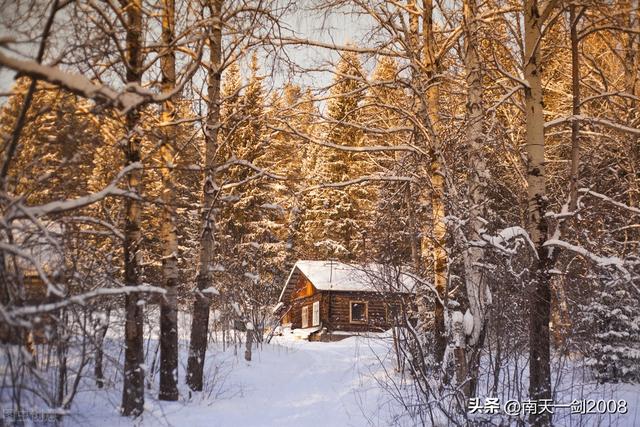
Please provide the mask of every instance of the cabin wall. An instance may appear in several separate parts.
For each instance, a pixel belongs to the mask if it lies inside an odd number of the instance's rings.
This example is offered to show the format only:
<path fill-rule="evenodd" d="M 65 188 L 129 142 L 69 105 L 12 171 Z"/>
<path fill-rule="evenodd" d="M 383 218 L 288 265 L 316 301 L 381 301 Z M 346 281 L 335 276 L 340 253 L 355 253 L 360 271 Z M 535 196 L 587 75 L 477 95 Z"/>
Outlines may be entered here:
<path fill-rule="evenodd" d="M 309 307 L 309 321 L 311 325 L 313 311 L 312 306 L 315 301 L 320 301 L 320 323 L 324 326 L 327 318 L 326 314 L 328 311 L 328 306 L 326 302 L 326 297 L 322 292 L 318 292 L 313 295 L 306 297 L 296 299 L 292 301 L 292 306 L 287 316 L 287 320 L 291 323 L 291 328 L 302 328 L 302 309 L 305 305 Z"/>
<path fill-rule="evenodd" d="M 387 306 L 398 300 L 394 296 L 363 292 L 332 292 L 328 294 L 329 305 L 327 304 L 329 309 L 327 326 L 330 330 L 335 331 L 360 332 L 371 332 L 387 330 L 390 326 L 390 322 L 387 319 Z M 367 321 L 363 323 L 355 322 L 351 322 L 350 317 L 350 302 L 366 302 L 368 306 L 368 312 Z"/>

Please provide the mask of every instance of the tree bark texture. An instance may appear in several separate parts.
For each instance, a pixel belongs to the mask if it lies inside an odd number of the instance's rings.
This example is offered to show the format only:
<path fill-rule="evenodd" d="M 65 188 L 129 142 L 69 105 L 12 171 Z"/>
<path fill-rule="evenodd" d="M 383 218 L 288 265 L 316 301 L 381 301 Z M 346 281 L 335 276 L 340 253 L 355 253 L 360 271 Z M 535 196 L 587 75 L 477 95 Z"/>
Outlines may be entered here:
<path fill-rule="evenodd" d="M 433 237 L 432 248 L 432 254 L 434 273 L 434 286 L 438 295 L 436 300 L 434 317 L 435 323 L 435 351 L 436 361 L 441 362 L 444 357 L 446 347 L 445 308 L 447 289 L 447 265 L 445 213 L 445 176 L 440 159 L 441 155 L 441 143 L 438 132 L 439 120 L 439 106 L 440 92 L 438 79 L 439 65 L 436 59 L 433 20 L 433 13 L 434 7 L 433 0 L 423 0 L 422 8 L 423 22 L 422 30 L 423 44 L 422 62 L 426 75 L 426 116 L 427 120 L 426 128 L 430 130 L 431 138 L 429 150 L 432 218 L 431 228 Z"/>
<path fill-rule="evenodd" d="M 210 67 L 208 78 L 208 112 L 205 130 L 206 145 L 205 150 L 205 173 L 203 185 L 203 202 L 202 225 L 197 285 L 193 312 L 187 374 L 187 383 L 192 390 L 201 391 L 203 387 L 203 373 L 207 344 L 210 303 L 209 296 L 201 292 L 213 284 L 213 268 L 215 245 L 215 231 L 214 204 L 216 196 L 215 171 L 215 156 L 217 151 L 218 135 L 220 124 L 220 91 L 222 55 L 221 43 L 222 39 L 222 0 L 212 0 L 210 4 L 212 28 L 209 41 L 210 57 Z"/>
<path fill-rule="evenodd" d="M 529 341 L 530 351 L 529 372 L 530 376 L 529 397 L 534 400 L 551 399 L 550 362 L 550 331 L 549 327 L 551 303 L 550 278 L 548 270 L 550 258 L 548 250 L 542 246 L 547 236 L 547 223 L 544 216 L 547 204 L 544 149 L 545 149 L 541 59 L 540 48 L 543 22 L 537 0 L 524 0 L 524 29 L 525 33 L 524 76 L 528 85 L 525 89 L 526 140 L 528 193 L 527 230 L 536 248 L 537 253 L 533 263 L 531 282 L 528 288 L 528 295 L 530 312 L 529 327 Z M 550 413 L 532 415 L 530 420 L 533 426 L 545 426 L 551 423 Z"/>
<path fill-rule="evenodd" d="M 139 416 L 143 411 L 144 402 L 143 307 L 141 296 L 137 293 L 128 293 L 125 297 L 125 354 L 122 405 L 122 414 L 126 416 Z M 124 259 L 125 265 L 124 279 L 127 286 L 140 286 L 140 243 L 141 239 L 140 220 L 140 202 L 133 198 L 126 198 L 125 205 Z M 140 85 L 142 70 L 142 13 L 141 0 L 132 0 L 126 7 L 126 64 L 127 68 L 126 77 L 127 83 Z M 127 143 L 125 149 L 125 162 L 127 166 L 140 160 L 140 149 L 141 139 L 137 129 L 140 117 L 138 109 L 134 108 L 126 114 Z M 141 173 L 139 169 L 129 173 L 127 181 L 128 189 L 139 194 L 141 189 Z"/>
<path fill-rule="evenodd" d="M 161 237 L 163 244 L 162 266 L 164 286 L 167 292 L 161 299 L 160 308 L 160 385 L 159 400 L 177 401 L 179 396 L 177 385 L 178 377 L 178 342 L 177 299 L 176 290 L 178 283 L 178 245 L 176 227 L 176 214 L 174 205 L 176 194 L 173 173 L 175 163 L 176 141 L 177 131 L 175 126 L 165 126 L 163 134 L 163 139 L 160 154 L 162 163 L 162 210 Z M 163 0 L 162 39 L 163 48 L 167 50 L 161 58 L 162 85 L 165 92 L 175 88 L 176 81 L 174 41 L 175 33 L 175 0 Z M 175 121 L 176 117 L 176 107 L 174 99 L 169 99 L 163 104 L 162 119 L 163 123 Z"/>
<path fill-rule="evenodd" d="M 467 86 L 467 126 L 466 133 L 469 164 L 468 200 L 470 204 L 468 240 L 481 241 L 481 233 L 483 222 L 485 197 L 484 184 L 489 177 L 483 153 L 484 134 L 483 123 L 484 116 L 482 75 L 478 52 L 478 24 L 476 18 L 478 14 L 477 0 L 465 0 L 463 5 L 464 29 L 464 56 Z M 484 248 L 469 246 L 464 252 L 465 278 L 466 290 L 470 313 L 473 317 L 473 328 L 467 340 L 466 350 L 471 354 L 465 356 L 469 368 L 470 384 L 465 390 L 473 394 L 477 383 L 479 364 L 479 353 L 482 347 L 487 318 L 487 311 L 491 300 L 489 288 L 481 266 L 485 255 Z"/>

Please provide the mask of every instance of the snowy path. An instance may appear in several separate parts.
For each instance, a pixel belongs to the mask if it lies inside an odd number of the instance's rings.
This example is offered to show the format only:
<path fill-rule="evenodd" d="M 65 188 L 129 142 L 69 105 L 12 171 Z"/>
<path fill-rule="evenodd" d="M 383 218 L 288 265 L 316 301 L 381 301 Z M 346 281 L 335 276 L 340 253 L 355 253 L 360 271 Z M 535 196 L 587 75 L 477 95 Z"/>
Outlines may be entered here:
<path fill-rule="evenodd" d="M 386 402 L 389 398 L 380 388 L 373 375 L 381 373 L 378 357 L 388 356 L 388 347 L 381 338 L 353 338 L 333 343 L 314 343 L 277 338 L 272 343 L 255 352 L 252 362 L 245 362 L 239 349 L 237 358 L 232 350 L 212 352 L 207 376 L 213 384 L 214 370 L 218 367 L 218 380 L 215 387 L 206 387 L 203 395 L 173 403 L 159 402 L 151 394 L 147 397 L 146 410 L 140 425 L 211 426 L 215 427 L 248 426 L 350 426 L 389 425 Z M 97 417 L 76 419 L 84 425 L 131 425 L 131 422 L 115 415 L 112 407 L 107 415 L 102 407 Z M 188 390 L 182 388 L 180 396 L 188 396 Z"/>

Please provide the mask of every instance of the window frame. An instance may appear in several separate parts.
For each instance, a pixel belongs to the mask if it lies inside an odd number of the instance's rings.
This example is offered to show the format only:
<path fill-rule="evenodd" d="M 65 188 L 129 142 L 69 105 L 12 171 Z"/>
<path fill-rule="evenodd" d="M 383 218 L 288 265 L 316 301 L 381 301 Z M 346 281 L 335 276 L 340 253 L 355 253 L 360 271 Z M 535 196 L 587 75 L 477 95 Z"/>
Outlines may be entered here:
<path fill-rule="evenodd" d="M 369 302 L 368 301 L 358 300 L 350 300 L 349 303 L 349 319 L 350 323 L 357 324 L 367 324 L 369 319 L 368 306 Z M 353 312 L 352 310 L 353 304 L 363 304 L 365 308 L 364 313 L 364 320 L 354 320 L 353 317 Z"/>
<path fill-rule="evenodd" d="M 309 307 L 310 306 L 306 305 L 302 307 L 301 318 L 301 325 L 302 329 L 310 327 L 309 322 Z"/>
<path fill-rule="evenodd" d="M 312 303 L 312 317 L 311 326 L 319 326 L 320 324 L 320 301 L 316 301 Z M 316 313 L 317 315 L 317 323 L 316 320 Z"/>

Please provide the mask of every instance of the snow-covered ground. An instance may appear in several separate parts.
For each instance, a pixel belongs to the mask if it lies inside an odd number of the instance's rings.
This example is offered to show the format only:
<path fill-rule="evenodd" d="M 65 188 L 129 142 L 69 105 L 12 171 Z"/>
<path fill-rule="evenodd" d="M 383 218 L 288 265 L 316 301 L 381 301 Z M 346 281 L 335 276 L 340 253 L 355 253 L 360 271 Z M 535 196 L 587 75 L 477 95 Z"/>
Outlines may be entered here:
<path fill-rule="evenodd" d="M 351 337 L 339 342 L 326 343 L 306 342 L 287 337 L 276 337 L 269 343 L 254 351 L 252 362 L 246 362 L 243 357 L 243 348 L 239 347 L 235 356 L 233 347 L 223 351 L 215 346 L 210 349 L 207 362 L 205 392 L 189 397 L 187 386 L 181 385 L 181 399 L 177 402 L 159 402 L 151 392 L 146 398 L 145 413 L 136 424 L 147 426 L 165 425 L 188 426 L 344 426 L 392 425 L 393 404 L 379 386 L 375 377 L 382 374 L 379 358 L 389 357 L 387 340 L 380 336 L 370 337 Z M 77 424 L 97 426 L 120 426 L 131 425 L 131 420 L 118 415 L 117 411 L 120 395 L 115 391 L 105 396 L 105 391 L 92 391 L 80 393 L 73 405 L 82 412 L 74 412 L 67 420 L 69 425 Z"/>
<path fill-rule="evenodd" d="M 92 378 L 92 366 L 85 368 L 82 383 L 69 411 L 64 417 L 63 425 L 70 426 L 216 426 L 278 427 L 283 426 L 410 426 L 419 425 L 392 396 L 412 391 L 412 384 L 402 383 L 395 370 L 390 337 L 386 334 L 350 337 L 338 342 L 324 343 L 300 341 L 291 334 L 274 338 L 270 344 L 263 344 L 254 349 L 251 363 L 244 360 L 244 343 L 222 347 L 220 336 L 216 336 L 207 353 L 203 392 L 191 393 L 184 383 L 190 317 L 180 313 L 180 364 L 179 375 L 180 399 L 176 402 L 162 402 L 158 400 L 157 355 L 157 327 L 148 326 L 145 344 L 147 375 L 155 365 L 155 375 L 144 380 L 148 382 L 144 414 L 136 420 L 119 416 L 122 387 L 122 326 L 118 316 L 112 324 L 105 342 L 105 388 L 97 389 Z M 588 415 L 572 414 L 568 408 L 555 410 L 554 420 L 555 426 L 640 426 L 640 384 L 600 385 L 594 382 L 580 360 L 562 359 L 554 368 L 554 373 L 564 373 L 555 380 L 557 396 L 556 403 L 568 403 L 575 399 L 626 400 L 627 414 L 602 414 Z M 502 393 L 495 397 L 522 401 L 526 399 L 526 379 L 527 363 L 523 361 L 502 367 Z M 489 381 L 494 376 L 489 372 L 481 382 L 479 393 L 483 401 L 492 393 Z M 494 425 L 516 425 L 517 418 L 499 414 L 490 418 Z M 10 389 L 0 395 L 0 408 L 10 408 Z M 34 398 L 31 409 L 42 408 L 42 402 Z M 446 417 L 439 416 L 442 427 L 447 425 Z M 54 375 L 49 388 L 55 388 Z"/>

